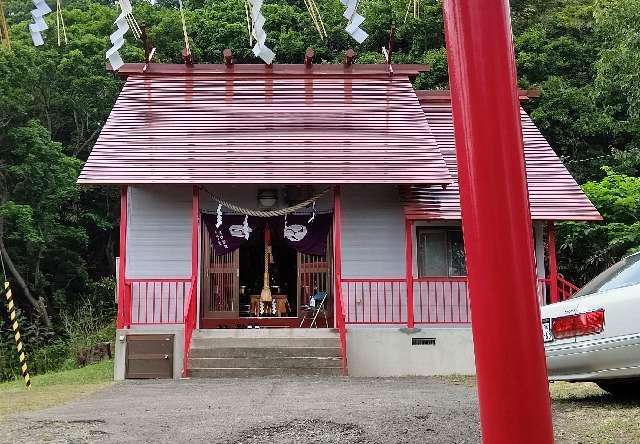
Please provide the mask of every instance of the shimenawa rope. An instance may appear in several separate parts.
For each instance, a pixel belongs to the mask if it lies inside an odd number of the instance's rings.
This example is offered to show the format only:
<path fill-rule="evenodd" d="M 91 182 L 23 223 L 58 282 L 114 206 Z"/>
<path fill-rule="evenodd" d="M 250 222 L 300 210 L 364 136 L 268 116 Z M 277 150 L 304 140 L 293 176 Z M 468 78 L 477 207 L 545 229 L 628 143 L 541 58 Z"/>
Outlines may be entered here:
<path fill-rule="evenodd" d="M 245 215 L 259 217 L 269 217 L 280 216 L 293 213 L 314 203 L 318 199 L 329 192 L 330 188 L 327 188 L 308 199 L 293 206 L 274 210 L 257 210 L 238 206 L 224 200 L 212 193 L 204 187 L 200 188 L 207 193 L 211 198 L 223 206 L 231 210 Z"/>

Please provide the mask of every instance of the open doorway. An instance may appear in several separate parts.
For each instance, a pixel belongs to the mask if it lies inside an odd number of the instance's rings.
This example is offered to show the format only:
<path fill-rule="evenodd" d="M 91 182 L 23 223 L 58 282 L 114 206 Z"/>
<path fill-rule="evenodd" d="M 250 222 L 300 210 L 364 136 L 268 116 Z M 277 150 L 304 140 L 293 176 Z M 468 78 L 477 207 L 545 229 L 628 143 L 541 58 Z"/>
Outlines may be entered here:
<path fill-rule="evenodd" d="M 298 300 L 297 279 L 297 254 L 295 250 L 286 244 L 280 237 L 270 235 L 271 253 L 269 260 L 269 286 L 272 296 L 275 300 L 276 313 L 269 313 L 280 317 L 297 317 Z M 259 297 L 264 284 L 265 246 L 265 233 L 268 228 L 264 228 L 260 234 L 254 236 L 239 248 L 240 254 L 239 274 L 240 298 L 240 317 L 258 317 L 265 314 L 263 309 L 260 313 Z"/>
<path fill-rule="evenodd" d="M 331 257 L 331 234 L 327 235 L 327 254 L 320 256 L 301 253 L 287 243 L 282 236 L 270 235 L 271 255 L 269 261 L 269 284 L 274 304 L 261 304 L 260 296 L 264 283 L 265 245 L 265 226 L 252 230 L 252 235 L 238 249 L 222 255 L 216 255 L 208 229 L 203 230 L 201 302 L 201 328 L 291 327 L 309 327 L 309 321 L 302 322 L 304 313 L 300 307 L 308 304 L 313 294 L 318 291 L 327 293 L 325 305 L 326 324 L 324 316 L 318 326 L 333 326 L 333 307 Z"/>

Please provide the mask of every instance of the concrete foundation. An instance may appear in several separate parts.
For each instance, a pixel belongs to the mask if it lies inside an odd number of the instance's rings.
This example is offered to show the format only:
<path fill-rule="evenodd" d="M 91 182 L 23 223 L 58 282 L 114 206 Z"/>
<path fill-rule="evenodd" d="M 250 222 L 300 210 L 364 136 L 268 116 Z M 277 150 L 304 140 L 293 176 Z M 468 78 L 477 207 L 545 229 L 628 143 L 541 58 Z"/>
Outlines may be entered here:
<path fill-rule="evenodd" d="M 399 376 L 422 376 L 458 374 L 469 375 L 475 374 L 474 353 L 471 328 L 427 328 L 410 332 L 405 330 L 386 328 L 353 328 L 348 330 L 347 339 L 347 362 L 350 376 L 386 377 Z"/>
<path fill-rule="evenodd" d="M 452 327 L 450 328 L 431 328 L 419 329 L 409 332 L 405 329 L 385 328 L 352 328 L 347 331 L 347 361 L 350 376 L 373 377 L 451 375 L 456 374 L 471 375 L 475 374 L 473 346 L 471 328 Z M 182 326 L 178 325 L 174 327 L 163 326 L 118 330 L 116 335 L 114 361 L 114 380 L 121 380 L 125 379 L 125 364 L 127 340 L 127 335 L 144 334 L 174 334 L 174 357 L 173 368 L 174 380 L 181 377 L 184 349 L 184 338 Z M 240 335 L 247 332 L 242 330 L 225 330 L 225 341 L 233 342 L 233 335 Z M 260 333 L 267 336 L 275 332 L 266 329 Z M 205 330 L 201 330 L 203 337 L 213 334 Z M 295 329 L 300 333 L 306 332 Z M 214 339 L 206 337 L 208 341 Z"/>
<path fill-rule="evenodd" d="M 173 355 L 173 375 L 174 379 L 180 379 L 183 365 L 184 347 L 184 333 L 182 324 L 174 326 L 146 326 L 142 328 L 121 329 L 116 331 L 114 361 L 114 380 L 125 380 L 126 359 L 127 336 L 139 334 L 170 334 L 174 335 Z"/>

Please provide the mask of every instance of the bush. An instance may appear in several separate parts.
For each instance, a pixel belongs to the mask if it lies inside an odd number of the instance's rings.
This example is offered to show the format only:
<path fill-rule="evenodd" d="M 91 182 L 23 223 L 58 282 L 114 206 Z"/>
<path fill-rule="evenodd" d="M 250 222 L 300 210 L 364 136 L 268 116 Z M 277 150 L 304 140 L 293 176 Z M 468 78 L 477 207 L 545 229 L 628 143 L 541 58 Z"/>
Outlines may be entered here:
<path fill-rule="evenodd" d="M 25 318 L 18 309 L 18 318 L 26 352 L 28 366 L 31 374 L 40 374 L 53 371 L 67 370 L 77 368 L 77 355 L 82 349 L 91 347 L 98 343 L 113 342 L 115 335 L 115 322 L 113 318 L 113 312 L 106 308 L 108 303 L 98 303 L 92 302 L 100 299 L 97 295 L 104 296 L 109 292 L 109 282 L 105 281 L 97 282 L 93 294 L 94 298 L 88 298 L 74 311 L 61 313 L 61 329 L 57 334 L 43 326 L 38 318 L 30 319 Z M 15 342 L 9 323 L 5 322 L 0 334 L 0 381 L 22 377 L 17 354 Z"/>

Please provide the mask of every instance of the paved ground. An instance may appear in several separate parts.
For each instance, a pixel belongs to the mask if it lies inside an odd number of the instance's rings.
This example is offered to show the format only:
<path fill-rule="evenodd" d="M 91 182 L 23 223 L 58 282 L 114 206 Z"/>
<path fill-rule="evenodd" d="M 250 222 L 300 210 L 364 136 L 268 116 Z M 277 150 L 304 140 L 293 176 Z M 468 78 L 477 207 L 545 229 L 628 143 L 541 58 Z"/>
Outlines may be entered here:
<path fill-rule="evenodd" d="M 326 378 L 318 379 L 299 377 L 282 380 L 276 378 L 127 382 L 115 384 L 101 391 L 66 405 L 16 416 L 0 423 L 0 442 L 61 442 L 68 443 L 91 442 L 180 442 L 236 444 L 275 443 L 279 444 L 430 443 L 477 443 L 480 438 L 475 383 L 474 378 L 402 378 L 398 379 Z M 559 384 L 552 384 L 555 432 L 558 443 L 640 443 L 640 402 L 625 403 L 615 400 L 592 384 Z"/>
<path fill-rule="evenodd" d="M 0 424 L 0 442 L 74 442 L 97 441 L 126 442 L 172 442 L 243 443 L 328 443 L 457 443 L 478 442 L 479 436 L 475 386 L 464 381 L 458 384 L 435 378 L 377 379 L 306 378 L 300 377 L 286 379 L 241 379 L 127 382 L 118 384 L 84 399 L 62 406 L 27 414 Z"/>

